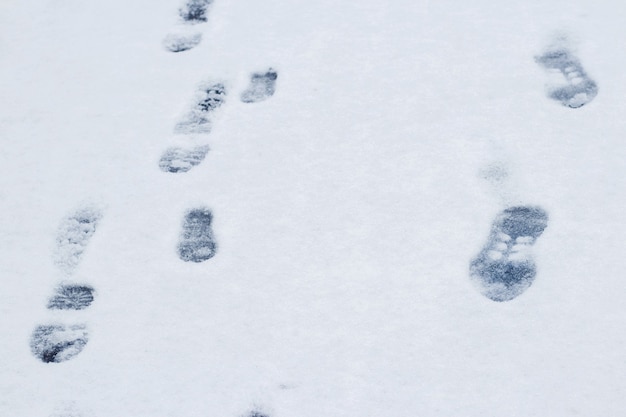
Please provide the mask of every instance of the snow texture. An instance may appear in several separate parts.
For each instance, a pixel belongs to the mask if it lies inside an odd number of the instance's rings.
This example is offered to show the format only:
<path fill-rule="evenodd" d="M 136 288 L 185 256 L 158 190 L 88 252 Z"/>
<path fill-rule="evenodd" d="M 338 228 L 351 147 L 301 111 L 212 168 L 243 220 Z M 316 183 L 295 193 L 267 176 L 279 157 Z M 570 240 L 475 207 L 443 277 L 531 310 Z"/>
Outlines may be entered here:
<path fill-rule="evenodd" d="M 55 411 L 48 417 L 81 417 L 90 416 L 90 413 L 84 413 L 78 409 L 73 401 L 68 403 L 63 404 L 55 406 Z"/>
<path fill-rule="evenodd" d="M 253 73 L 250 79 L 250 83 L 246 90 L 241 95 L 241 101 L 245 103 L 254 103 L 266 100 L 275 93 L 276 85 L 276 81 L 278 76 L 277 72 L 270 68 L 268 71 L 259 73 Z"/>
<path fill-rule="evenodd" d="M 473 279 L 478 285 L 484 296 L 499 302 L 512 300 L 524 292 L 532 283 L 536 274 L 536 267 L 528 251 L 547 226 L 548 217 L 546 212 L 540 207 L 519 206 L 506 209 L 495 220 L 487 243 L 478 256 L 471 262 L 470 273 Z"/>
<path fill-rule="evenodd" d="M 88 340 L 88 336 L 85 325 L 76 325 L 68 326 L 57 324 L 52 325 L 41 325 L 36 327 L 31 337 L 31 352 L 44 363 L 58 363 L 66 361 L 78 355 L 84 348 Z"/>

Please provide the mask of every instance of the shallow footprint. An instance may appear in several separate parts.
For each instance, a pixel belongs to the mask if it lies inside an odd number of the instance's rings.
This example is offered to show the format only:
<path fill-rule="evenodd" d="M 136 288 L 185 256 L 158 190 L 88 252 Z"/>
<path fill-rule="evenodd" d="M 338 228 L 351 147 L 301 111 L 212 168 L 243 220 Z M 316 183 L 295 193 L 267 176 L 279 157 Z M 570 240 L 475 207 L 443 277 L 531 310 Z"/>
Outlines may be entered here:
<path fill-rule="evenodd" d="M 168 148 L 161 157 L 159 164 L 160 169 L 165 172 L 176 173 L 182 173 L 187 172 L 202 162 L 205 158 L 210 148 L 206 146 L 199 146 L 189 149 L 177 147 Z"/>
<path fill-rule="evenodd" d="M 53 255 L 54 261 L 63 271 L 69 274 L 73 272 L 80 262 L 83 254 L 91 238 L 95 232 L 98 223 L 102 216 L 100 210 L 90 207 L 80 209 L 62 221 L 57 236 L 57 242 L 56 249 Z"/>
<path fill-rule="evenodd" d="M 180 259 L 187 262 L 202 262 L 212 258 L 215 254 L 217 247 L 211 227 L 212 217 L 211 211 L 207 208 L 199 208 L 188 211 L 185 216 L 183 223 L 181 236 L 178 248 L 178 254 Z"/>
<path fill-rule="evenodd" d="M 579 61 L 568 49 L 560 47 L 552 49 L 540 56 L 536 57 L 536 61 L 545 68 L 550 71 L 558 71 L 562 76 L 564 80 L 560 85 L 549 87 L 548 97 L 561 102 L 565 106 L 572 108 L 578 108 L 592 101 L 598 92 L 597 84 L 587 74 Z"/>
<path fill-rule="evenodd" d="M 241 101 L 245 103 L 256 103 L 267 99 L 272 96 L 275 92 L 276 81 L 278 76 L 277 72 L 270 68 L 267 72 L 261 73 L 253 73 L 251 76 L 250 83 L 247 89 L 241 94 Z"/>
<path fill-rule="evenodd" d="M 223 83 L 216 83 L 214 84 L 209 84 L 201 88 L 196 104 L 185 117 L 183 121 L 179 122 L 174 129 L 175 133 L 184 134 L 192 134 L 209 133 L 211 129 L 211 121 L 212 113 L 224 103 L 226 96 L 226 89 Z"/>
<path fill-rule="evenodd" d="M 163 45 L 167 51 L 176 53 L 186 51 L 191 49 L 198 45 L 202 39 L 202 34 L 193 28 L 197 24 L 207 22 L 207 17 L 208 9 L 214 0 L 187 0 L 185 4 L 179 9 L 179 15 L 183 23 L 169 33 L 163 40 Z"/>
<path fill-rule="evenodd" d="M 176 53 L 186 51 L 195 47 L 201 42 L 202 38 L 202 34 L 198 32 L 181 31 L 169 33 L 163 40 L 163 45 L 168 51 Z"/>
<path fill-rule="evenodd" d="M 83 285 L 66 284 L 59 286 L 56 290 L 56 294 L 49 299 L 47 307 L 49 309 L 72 310 L 82 310 L 90 306 L 94 299 L 94 290 L 91 286 Z"/>
<path fill-rule="evenodd" d="M 67 361 L 80 353 L 84 348 L 88 341 L 88 335 L 85 325 L 73 325 L 68 327 L 58 324 L 56 325 L 41 325 L 36 327 L 31 337 L 30 347 L 33 354 L 44 363 L 57 363 Z"/>
<path fill-rule="evenodd" d="M 529 253 L 531 247 L 547 226 L 548 215 L 542 208 L 529 206 L 518 206 L 506 209 L 498 215 L 493 224 L 489 238 L 485 246 L 470 265 L 470 274 L 472 279 L 478 286 L 482 294 L 494 301 L 502 302 L 512 300 L 524 292 L 533 283 L 536 273 L 536 267 Z"/>

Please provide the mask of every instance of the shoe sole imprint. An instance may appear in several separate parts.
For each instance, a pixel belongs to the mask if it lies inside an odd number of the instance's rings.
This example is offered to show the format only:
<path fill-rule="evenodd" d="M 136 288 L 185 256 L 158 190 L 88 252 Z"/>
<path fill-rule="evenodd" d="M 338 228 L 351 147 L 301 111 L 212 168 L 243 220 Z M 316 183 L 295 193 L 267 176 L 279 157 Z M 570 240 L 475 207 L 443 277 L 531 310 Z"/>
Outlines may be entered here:
<path fill-rule="evenodd" d="M 208 10 L 214 0 L 187 0 L 184 5 L 180 7 L 178 13 L 183 25 L 179 25 L 179 30 L 173 31 L 166 36 L 163 41 L 164 48 L 170 52 L 177 53 L 186 51 L 194 48 L 202 41 L 202 34 L 189 28 L 192 26 L 207 22 L 207 16 Z"/>
<path fill-rule="evenodd" d="M 543 66 L 547 70 L 560 72 L 566 81 L 565 85 L 554 87 L 549 87 L 548 96 L 567 107 L 574 108 L 582 107 L 592 101 L 598 93 L 598 87 L 594 80 L 588 76 L 578 59 L 571 54 L 566 48 L 557 48 L 551 50 L 536 58 L 536 62 Z"/>
<path fill-rule="evenodd" d="M 95 232 L 102 215 L 100 211 L 92 207 L 85 207 L 76 211 L 61 222 L 57 236 L 57 245 L 53 257 L 56 264 L 67 274 L 71 274 L 78 265 L 89 242 Z M 57 363 L 67 361 L 80 353 L 88 342 L 88 333 L 84 324 L 78 324 L 67 326 L 60 324 L 50 324 L 48 325 L 38 325 L 34 330 L 30 339 L 30 346 L 32 354 L 45 363 Z M 94 299 L 94 290 L 90 285 L 68 284 L 61 284 L 56 288 L 55 293 L 48 301 L 47 308 L 51 310 L 83 310 L 90 306 Z"/>
<path fill-rule="evenodd" d="M 203 86 L 198 94 L 198 98 L 193 108 L 188 112 L 183 121 L 179 122 L 175 127 L 174 132 L 178 134 L 206 134 L 211 131 L 213 114 L 217 109 L 223 105 L 227 94 L 226 89 L 223 83 L 216 83 Z"/>
<path fill-rule="evenodd" d="M 548 215 L 542 208 L 529 206 L 518 206 L 509 208 L 500 213 L 494 221 L 488 241 L 482 250 L 470 263 L 470 275 L 482 294 L 494 301 L 502 302 L 511 300 L 520 295 L 530 287 L 536 275 L 536 267 L 529 253 L 531 247 L 547 226 Z"/>
<path fill-rule="evenodd" d="M 185 173 L 201 163 L 205 158 L 210 148 L 206 145 L 189 148 L 173 147 L 167 149 L 163 154 L 159 162 L 159 167 L 163 172 L 178 173 Z"/>
<path fill-rule="evenodd" d="M 94 299 L 94 290 L 91 286 L 85 285 L 65 284 L 59 286 L 56 290 L 56 294 L 51 297 L 48 302 L 47 308 L 53 310 L 83 310 L 90 306 Z"/>
<path fill-rule="evenodd" d="M 275 92 L 278 73 L 274 70 L 270 68 L 268 71 L 264 72 L 253 73 L 250 79 L 250 83 L 246 90 L 241 95 L 241 101 L 245 103 L 254 103 L 266 100 L 272 96 Z"/>
<path fill-rule="evenodd" d="M 88 334 L 85 325 L 76 325 L 68 326 L 57 324 L 51 325 L 41 325 L 36 327 L 32 334 L 30 343 L 31 351 L 38 359 L 45 363 L 58 363 L 66 361 L 78 355 L 84 348 L 88 341 Z"/>
<path fill-rule="evenodd" d="M 188 262 L 203 262 L 211 258 L 215 255 L 217 248 L 217 244 L 214 237 L 211 225 L 213 217 L 212 212 L 207 208 L 196 208 L 188 211 L 183 219 L 182 231 L 178 247 L 178 255 L 181 260 Z"/>
<path fill-rule="evenodd" d="M 62 221 L 56 239 L 57 243 L 55 252 L 53 256 L 55 264 L 67 274 L 71 274 L 76 268 L 80 262 L 84 252 L 97 227 L 102 215 L 100 211 L 94 208 L 87 207 L 80 209 Z"/>

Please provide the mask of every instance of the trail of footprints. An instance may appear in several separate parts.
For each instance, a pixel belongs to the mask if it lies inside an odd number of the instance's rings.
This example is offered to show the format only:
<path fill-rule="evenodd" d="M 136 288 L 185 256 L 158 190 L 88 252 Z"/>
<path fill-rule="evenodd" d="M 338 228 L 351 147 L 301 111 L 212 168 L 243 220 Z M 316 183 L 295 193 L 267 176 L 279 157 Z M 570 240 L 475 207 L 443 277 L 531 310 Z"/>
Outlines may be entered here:
<path fill-rule="evenodd" d="M 62 220 L 58 230 L 53 258 L 55 264 L 66 277 L 71 277 L 77 268 L 102 216 L 100 211 L 92 207 L 83 207 Z M 83 323 L 67 324 L 55 322 L 36 326 L 31 335 L 30 346 L 32 354 L 44 363 L 57 363 L 67 361 L 82 352 L 89 339 L 88 327 Z M 217 245 L 211 225 L 214 216 L 208 207 L 189 209 L 183 219 L 177 252 L 180 259 L 187 262 L 203 262 L 215 256 Z M 202 84 L 197 93 L 195 104 L 174 127 L 174 133 L 188 137 L 191 142 L 206 138 L 212 127 L 217 110 L 224 104 L 227 94 L 224 82 Z M 62 282 L 58 284 L 53 295 L 48 299 L 47 309 L 61 311 L 80 311 L 89 308 L 94 300 L 95 289 L 87 284 Z M 210 149 L 207 143 L 191 145 L 187 147 L 171 147 L 165 150 L 159 161 L 159 169 L 169 173 L 184 173 L 201 163 Z M 257 103 L 274 95 L 278 73 L 272 69 L 263 72 L 252 73 L 249 85 L 240 98 L 243 103 Z M 178 12 L 185 25 L 193 25 L 207 21 L 207 11 L 213 0 L 188 0 Z M 165 42 L 167 49 L 173 52 L 180 52 L 191 48 L 198 44 L 201 38 L 200 34 L 187 32 L 167 35 Z"/>
<path fill-rule="evenodd" d="M 534 244 L 548 226 L 548 213 L 539 206 L 521 205 L 506 208 L 495 217 L 485 245 L 470 263 L 470 277 L 484 296 L 496 302 L 503 302 L 515 299 L 530 287 L 536 276 L 536 268 L 531 253 Z M 174 133 L 188 139 L 189 146 L 170 147 L 164 151 L 158 163 L 160 170 L 169 173 L 186 173 L 203 162 L 210 148 L 206 141 L 220 108 L 229 96 L 224 82 L 209 82 L 200 86 L 196 94 L 194 104 L 174 127 Z M 580 62 L 566 47 L 551 48 L 534 60 L 548 70 L 562 75 L 563 83 L 549 87 L 549 97 L 570 108 L 579 108 L 591 102 L 598 93 L 597 85 L 584 70 Z M 96 229 L 102 216 L 99 210 L 86 207 L 78 210 L 63 220 L 59 228 L 53 259 L 58 268 L 68 277 L 72 275 L 81 261 L 86 248 Z M 85 323 L 66 324 L 53 322 L 36 326 L 32 334 L 30 345 L 33 355 L 44 363 L 59 363 L 73 358 L 83 350 L 90 337 Z M 216 253 L 218 247 L 212 229 L 213 214 L 207 206 L 187 210 L 182 221 L 177 253 L 182 261 L 199 263 L 211 259 Z M 203 37 L 194 27 L 207 21 L 207 15 L 213 0 L 189 0 L 179 9 L 180 23 L 177 29 L 170 32 L 162 42 L 169 52 L 183 52 L 198 45 Z M 95 289 L 87 284 L 63 282 L 58 284 L 46 305 L 47 309 L 59 311 L 83 311 L 94 302 Z M 275 92 L 278 73 L 270 67 L 267 71 L 251 73 L 248 87 L 239 95 L 242 103 L 256 103 L 269 99 Z M 247 417 L 267 417 L 263 412 L 251 411 Z"/>
<path fill-rule="evenodd" d="M 62 220 L 58 230 L 53 258 L 55 264 L 66 277 L 70 277 L 77 268 L 102 216 L 100 210 L 90 207 L 83 207 Z M 31 336 L 30 347 L 34 356 L 46 363 L 57 363 L 66 361 L 81 353 L 90 338 L 86 325 L 82 323 L 65 324 L 55 323 L 37 325 Z M 183 219 L 177 252 L 180 259 L 187 262 L 203 262 L 213 257 L 218 249 L 211 225 L 214 216 L 209 208 L 201 207 L 188 210 Z M 207 134 L 211 131 L 214 113 L 225 101 L 226 91 L 222 82 L 204 86 L 195 105 L 175 127 L 175 133 L 188 135 Z M 94 300 L 94 288 L 86 284 L 62 282 L 57 286 L 46 307 L 50 310 L 80 311 L 88 308 Z M 207 144 L 186 148 L 170 148 L 165 151 L 158 164 L 161 170 L 173 173 L 186 172 L 203 161 L 209 148 Z M 274 94 L 277 75 L 276 71 L 270 70 L 263 73 L 252 74 L 250 85 L 242 94 L 241 101 L 248 103 L 262 101 Z"/>
<path fill-rule="evenodd" d="M 502 211 L 494 220 L 489 237 L 482 250 L 470 263 L 470 277 L 485 297 L 497 302 L 511 301 L 531 287 L 536 275 L 536 266 L 531 255 L 532 247 L 548 225 L 548 215 L 542 207 L 528 205 L 510 207 Z M 559 102 L 564 106 L 576 109 L 588 104 L 598 95 L 598 87 L 595 81 L 587 74 L 578 58 L 564 44 L 548 48 L 542 55 L 535 57 L 535 61 L 553 75 L 557 75 L 559 80 L 548 86 L 548 97 Z"/>
<path fill-rule="evenodd" d="M 158 163 L 160 170 L 169 173 L 186 173 L 203 162 L 210 148 L 207 141 L 219 110 L 225 103 L 229 94 L 224 82 L 208 82 L 200 86 L 193 105 L 185 115 L 174 127 L 174 133 L 180 137 L 187 138 L 188 146 L 169 147 L 163 152 Z M 216 253 L 218 247 L 212 230 L 213 212 L 207 207 L 191 208 L 185 213 L 182 225 L 182 230 L 177 248 L 178 256 L 182 261 L 199 263 L 211 259 Z M 241 93 L 240 100 L 244 103 L 257 103 L 274 96 L 278 74 L 274 69 L 270 68 L 265 71 L 252 73 L 248 87 Z M 165 48 L 171 52 L 181 52 L 191 49 L 200 43 L 201 34 L 192 32 L 182 33 L 168 33 L 164 42 Z M 180 14 L 184 21 L 194 24 L 206 21 L 206 13 L 213 0 L 189 0 L 181 10 Z M 269 417 L 258 411 L 251 411 L 247 417 Z"/>
<path fill-rule="evenodd" d="M 166 149 L 159 160 L 159 167 L 162 171 L 172 173 L 186 173 L 203 162 L 210 148 L 207 143 L 203 143 L 206 139 L 212 128 L 219 110 L 225 103 L 228 95 L 224 82 L 208 82 L 200 87 L 196 95 L 194 105 L 174 127 L 174 133 L 180 137 L 185 138 L 191 144 L 187 147 L 177 146 Z M 271 68 L 266 71 L 252 73 L 248 87 L 241 94 L 240 100 L 245 103 L 254 103 L 266 100 L 274 94 L 278 75 L 276 71 Z"/>
<path fill-rule="evenodd" d="M 55 252 L 53 256 L 54 262 L 67 278 L 72 275 L 82 259 L 85 250 L 95 232 L 101 217 L 101 213 L 97 208 L 85 207 L 76 211 L 61 222 L 57 234 Z M 66 361 L 79 354 L 87 344 L 89 336 L 86 325 L 82 323 L 67 324 L 54 322 L 36 326 L 31 336 L 30 347 L 34 356 L 46 363 L 57 363 Z M 53 294 L 49 299 L 46 306 L 48 310 L 73 311 L 79 311 L 88 308 L 94 300 L 94 288 L 86 284 L 62 282 L 58 284 Z"/>
<path fill-rule="evenodd" d="M 160 159 L 159 166 L 162 171 L 173 173 L 182 173 L 187 172 L 202 162 L 210 149 L 207 144 L 197 143 L 206 139 L 206 135 L 210 133 L 216 112 L 222 105 L 226 98 L 226 89 L 222 83 L 211 83 L 201 87 L 197 95 L 195 104 L 187 113 L 181 121 L 177 123 L 173 132 L 187 138 L 191 145 L 187 147 L 171 147 L 165 150 Z"/>

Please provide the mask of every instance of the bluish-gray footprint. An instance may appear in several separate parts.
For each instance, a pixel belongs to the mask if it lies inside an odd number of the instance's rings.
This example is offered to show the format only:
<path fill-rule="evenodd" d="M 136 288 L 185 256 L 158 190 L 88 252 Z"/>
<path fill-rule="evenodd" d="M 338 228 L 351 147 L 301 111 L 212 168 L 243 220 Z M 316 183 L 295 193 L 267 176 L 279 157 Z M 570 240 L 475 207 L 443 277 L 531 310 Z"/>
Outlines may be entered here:
<path fill-rule="evenodd" d="M 197 208 L 187 212 L 183 220 L 182 231 L 178 247 L 178 254 L 180 259 L 187 262 L 202 262 L 211 258 L 215 255 L 217 248 L 217 244 L 215 240 L 211 225 L 213 217 L 211 211 L 207 208 Z"/>
<path fill-rule="evenodd" d="M 67 326 L 59 324 L 53 324 L 51 325 L 41 325 L 36 327 L 31 336 L 30 346 L 33 354 L 44 363 L 58 363 L 66 361 L 79 354 L 84 348 L 88 341 L 88 334 L 85 325 L 77 325 Z"/>
<path fill-rule="evenodd" d="M 536 267 L 529 252 L 531 247 L 547 226 L 548 215 L 542 208 L 529 206 L 519 206 L 509 208 L 500 213 L 494 221 L 490 235 L 486 244 L 479 254 L 470 263 L 470 274 L 472 279 L 478 286 L 482 294 L 495 301 L 509 301 L 523 293 L 532 283 L 536 275 Z"/>
<path fill-rule="evenodd" d="M 201 163 L 205 158 L 210 148 L 206 145 L 187 148 L 176 147 L 168 148 L 162 155 L 159 162 L 159 167 L 163 172 L 178 173 L 185 173 Z"/>
<path fill-rule="evenodd" d="M 246 90 L 241 94 L 241 101 L 245 103 L 256 103 L 270 98 L 275 92 L 278 73 L 274 70 L 270 68 L 268 71 L 255 73 L 251 74 L 250 82 Z"/>
<path fill-rule="evenodd" d="M 100 211 L 91 207 L 85 207 L 78 210 L 63 220 L 60 225 L 56 239 L 57 243 L 55 251 L 53 255 L 54 261 L 58 267 L 68 274 L 72 274 L 80 262 L 86 248 L 98 225 L 100 219 L 102 215 Z"/>
<path fill-rule="evenodd" d="M 226 98 L 226 89 L 223 83 L 214 83 L 202 87 L 198 94 L 198 99 L 194 106 L 190 110 L 181 122 L 176 125 L 174 131 L 179 134 L 205 134 L 210 132 L 212 122 L 213 112 L 222 106 Z"/>
<path fill-rule="evenodd" d="M 91 286 L 85 285 L 65 284 L 60 286 L 56 289 L 56 293 L 49 299 L 47 308 L 53 310 L 82 310 L 90 306 L 94 299 L 94 290 Z"/>
<path fill-rule="evenodd" d="M 564 48 L 557 48 L 551 50 L 536 58 L 536 61 L 548 70 L 559 71 L 565 79 L 565 84 L 552 87 L 549 87 L 548 96 L 560 102 L 565 106 L 572 108 L 577 108 L 587 104 L 593 100 L 599 91 L 596 83 L 586 72 L 577 58 L 568 50 Z"/>
<path fill-rule="evenodd" d="M 163 41 L 163 45 L 168 51 L 176 53 L 183 52 L 194 48 L 202 41 L 202 34 L 191 28 L 197 24 L 204 23 L 208 20 L 208 9 L 214 0 L 187 0 L 179 10 L 179 15 L 183 24 L 179 29 L 168 34 Z"/>

